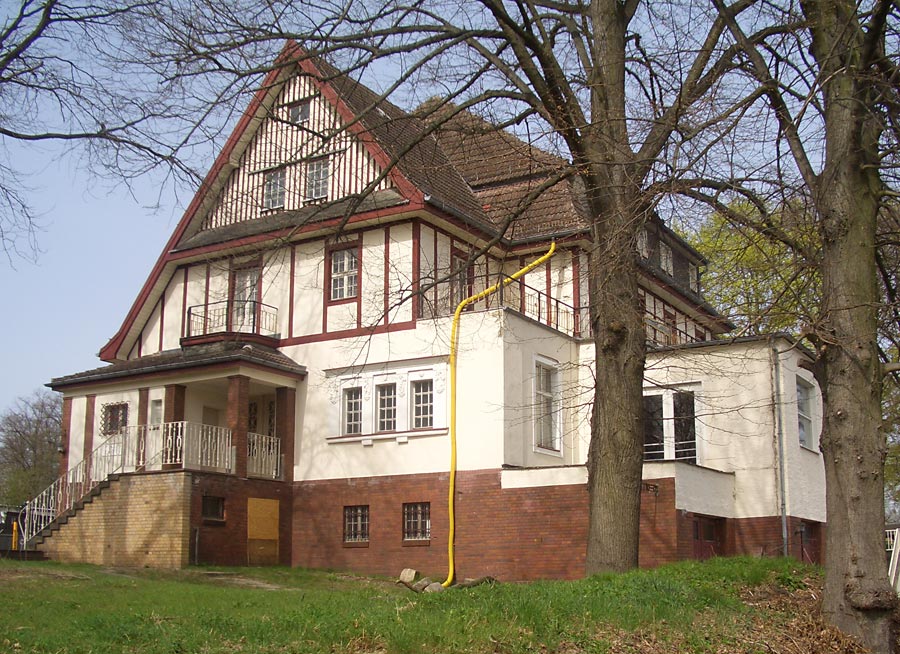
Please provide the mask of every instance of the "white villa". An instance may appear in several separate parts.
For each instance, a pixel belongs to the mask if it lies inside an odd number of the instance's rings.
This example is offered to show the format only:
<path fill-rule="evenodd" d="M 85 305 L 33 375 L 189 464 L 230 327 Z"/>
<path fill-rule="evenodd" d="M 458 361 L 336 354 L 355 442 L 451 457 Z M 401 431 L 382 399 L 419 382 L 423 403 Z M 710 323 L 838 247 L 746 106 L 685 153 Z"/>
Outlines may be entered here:
<path fill-rule="evenodd" d="M 406 566 L 438 574 L 447 569 L 449 446 L 449 333 L 455 305 L 536 259 L 555 241 L 558 249 L 550 260 L 463 313 L 460 323 L 455 551 L 458 578 L 491 575 L 502 580 L 583 576 L 587 528 L 586 471 L 593 348 L 587 317 L 587 262 L 593 250 L 577 185 L 562 181 L 545 192 L 504 231 L 509 213 L 563 162 L 464 113 L 421 140 L 421 122 L 321 62 L 304 59 L 270 74 L 215 162 L 112 340 L 101 349 L 102 367 L 54 379 L 49 385 L 64 394 L 64 440 L 59 481 L 28 505 L 28 538 L 52 559 L 122 565 L 276 564 L 394 574 Z M 825 513 L 823 464 L 817 441 L 821 417 L 821 394 L 802 364 L 805 351 L 784 335 L 728 339 L 729 324 L 702 298 L 702 257 L 654 216 L 637 242 L 648 346 L 640 559 L 642 566 L 722 554 L 783 554 L 818 561 Z"/>

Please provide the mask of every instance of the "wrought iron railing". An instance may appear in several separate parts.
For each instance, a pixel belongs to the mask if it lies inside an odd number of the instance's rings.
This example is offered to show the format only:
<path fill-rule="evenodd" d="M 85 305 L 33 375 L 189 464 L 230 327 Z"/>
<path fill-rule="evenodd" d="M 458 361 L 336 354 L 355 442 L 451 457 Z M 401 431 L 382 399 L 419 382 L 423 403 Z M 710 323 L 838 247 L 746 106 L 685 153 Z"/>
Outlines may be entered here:
<path fill-rule="evenodd" d="M 109 437 L 80 462 L 71 468 L 40 494 L 26 504 L 24 511 L 24 539 L 27 543 L 62 514 L 70 510 L 96 487 L 111 475 L 153 469 L 179 468 L 230 473 L 234 470 L 234 453 L 231 444 L 231 430 L 224 428 L 181 421 L 160 424 L 127 427 Z"/>
<path fill-rule="evenodd" d="M 282 473 L 282 457 L 280 449 L 281 442 L 279 438 L 260 434 L 248 431 L 247 438 L 247 476 L 270 479 L 281 479 Z"/>
<path fill-rule="evenodd" d="M 278 335 L 278 316 L 276 308 L 257 301 L 228 300 L 188 307 L 187 320 L 187 337 L 224 333 L 246 333 L 273 337 Z"/>
<path fill-rule="evenodd" d="M 653 441 L 644 443 L 644 461 L 652 461 L 675 460 L 690 463 L 697 463 L 697 447 L 695 439 L 685 440 L 674 442 L 674 459 L 670 453 L 667 458 L 666 446 L 663 442 Z"/>

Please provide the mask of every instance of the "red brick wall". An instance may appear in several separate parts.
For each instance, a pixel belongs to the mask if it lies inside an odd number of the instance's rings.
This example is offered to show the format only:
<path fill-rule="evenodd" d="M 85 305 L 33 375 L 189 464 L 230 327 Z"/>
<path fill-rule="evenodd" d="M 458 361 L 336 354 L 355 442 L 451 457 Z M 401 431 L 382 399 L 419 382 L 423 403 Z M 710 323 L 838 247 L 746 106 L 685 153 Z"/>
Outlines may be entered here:
<path fill-rule="evenodd" d="M 415 568 L 441 581 L 447 573 L 447 504 L 448 474 L 435 474 L 298 482 L 294 488 L 292 564 L 304 567 L 341 569 L 395 576 L 405 567 Z M 577 578 L 584 574 L 588 506 L 586 486 L 577 485 L 504 490 L 500 488 L 500 470 L 461 472 L 457 478 L 456 519 L 456 579 L 489 575 L 502 579 Z M 674 479 L 647 480 L 642 489 L 640 566 L 649 567 L 694 557 L 694 514 L 676 509 Z M 781 541 L 780 518 L 776 517 L 724 521 L 723 554 L 780 554 Z M 404 546 L 402 539 L 402 506 L 404 502 L 431 502 L 432 539 L 427 546 Z M 369 541 L 366 546 L 346 546 L 343 541 L 343 506 L 369 505 Z M 799 542 L 792 553 L 799 557 Z M 801 522 L 791 518 L 795 529 Z"/>
<path fill-rule="evenodd" d="M 208 473 L 192 473 L 190 533 L 191 562 L 219 565 L 247 565 L 247 498 L 279 499 L 279 561 L 281 565 L 291 565 L 291 512 L 292 502 L 290 485 L 283 482 L 252 479 L 242 479 L 227 475 Z M 205 520 L 201 517 L 203 495 L 225 497 L 225 520 L 221 522 Z"/>

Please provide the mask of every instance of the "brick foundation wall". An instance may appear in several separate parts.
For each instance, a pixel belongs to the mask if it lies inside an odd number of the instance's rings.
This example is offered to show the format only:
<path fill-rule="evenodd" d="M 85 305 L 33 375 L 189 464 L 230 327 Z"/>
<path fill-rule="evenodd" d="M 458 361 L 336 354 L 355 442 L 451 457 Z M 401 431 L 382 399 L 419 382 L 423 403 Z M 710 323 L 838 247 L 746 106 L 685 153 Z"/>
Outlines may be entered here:
<path fill-rule="evenodd" d="M 190 492 L 189 473 L 173 473 L 123 476 L 113 482 L 57 531 L 37 547 L 52 560 L 88 563 L 101 565 L 168 568 L 179 568 L 188 564 L 188 551 Z"/>
<path fill-rule="evenodd" d="M 302 482 L 295 484 L 293 518 L 293 566 L 328 568 L 395 576 L 405 567 L 413 567 L 441 581 L 447 573 L 447 502 L 448 474 L 434 474 Z M 457 477 L 456 519 L 456 579 L 488 575 L 507 580 L 526 580 L 544 578 L 577 578 L 584 575 L 588 506 L 587 487 L 578 485 L 501 490 L 499 470 L 460 472 Z M 674 479 L 645 480 L 641 496 L 641 534 L 639 564 L 645 568 L 695 557 L 694 514 L 676 509 Z M 720 554 L 780 555 L 781 542 L 780 517 L 721 520 Z M 431 505 L 431 541 L 425 546 L 405 546 L 402 539 L 402 503 L 428 501 Z M 369 542 L 363 546 L 343 543 L 343 506 L 369 505 Z M 792 517 L 789 522 L 798 530 L 801 521 Z M 791 554 L 800 556 L 799 539 Z M 807 550 L 814 545 L 812 537 L 808 539 Z"/>
<path fill-rule="evenodd" d="M 252 498 L 277 500 L 279 504 L 279 536 L 278 550 L 279 564 L 287 566 L 291 564 L 291 546 L 292 534 L 291 525 L 292 493 L 290 484 L 278 481 L 255 479 L 241 479 L 227 475 L 207 473 L 192 473 L 190 509 L 190 540 L 191 554 L 190 561 L 205 564 L 242 566 L 248 564 L 247 499 Z M 202 499 L 205 495 L 225 498 L 225 517 L 223 521 L 202 519 Z"/>

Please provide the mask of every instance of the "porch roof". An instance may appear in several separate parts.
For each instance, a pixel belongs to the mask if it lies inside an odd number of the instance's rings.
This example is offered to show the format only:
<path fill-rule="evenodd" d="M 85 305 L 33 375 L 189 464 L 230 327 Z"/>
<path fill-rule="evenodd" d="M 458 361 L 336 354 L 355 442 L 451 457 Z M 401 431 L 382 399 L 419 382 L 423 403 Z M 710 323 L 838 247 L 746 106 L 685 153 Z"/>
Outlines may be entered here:
<path fill-rule="evenodd" d="M 70 386 L 107 381 L 141 375 L 169 372 L 206 366 L 228 364 L 250 364 L 294 376 L 306 376 L 306 367 L 296 362 L 276 349 L 260 344 L 249 344 L 233 341 L 226 341 L 189 346 L 154 354 L 52 379 L 47 385 L 54 390 L 60 390 Z"/>

